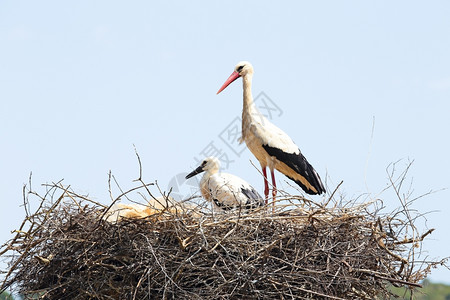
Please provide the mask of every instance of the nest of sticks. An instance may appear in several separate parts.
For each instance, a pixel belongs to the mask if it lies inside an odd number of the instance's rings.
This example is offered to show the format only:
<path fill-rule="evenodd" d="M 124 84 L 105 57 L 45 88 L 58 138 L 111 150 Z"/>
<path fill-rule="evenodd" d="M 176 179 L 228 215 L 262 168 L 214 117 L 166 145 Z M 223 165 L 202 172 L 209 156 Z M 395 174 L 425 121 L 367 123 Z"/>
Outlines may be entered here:
<path fill-rule="evenodd" d="M 369 299 L 391 297 L 390 286 L 404 286 L 414 290 L 433 268 L 446 261 L 428 261 L 420 256 L 422 240 L 433 231 L 419 232 L 414 224 L 416 219 L 409 208 L 407 199 L 401 199 L 401 208 L 389 213 L 382 213 L 382 201 L 378 200 L 365 204 L 347 203 L 343 205 L 334 193 L 322 203 L 317 203 L 299 196 L 284 195 L 282 201 L 275 206 L 275 210 L 265 208 L 249 212 L 239 211 L 223 214 L 212 214 L 193 199 L 189 210 L 161 209 L 141 218 L 123 218 L 118 222 L 105 221 L 105 214 L 113 207 L 103 205 L 75 192 L 60 183 L 48 185 L 43 196 L 31 190 L 29 185 L 24 188 L 25 208 L 32 200 L 39 207 L 32 213 L 27 209 L 27 216 L 10 241 L 3 246 L 0 253 L 9 263 L 2 286 L 29 298 L 56 299 Z M 147 200 L 158 199 L 150 193 L 150 184 L 141 185 L 115 198 L 113 203 L 137 191 Z M 396 188 L 402 183 L 392 180 L 392 188 Z M 161 199 L 169 199 L 166 194 Z"/>

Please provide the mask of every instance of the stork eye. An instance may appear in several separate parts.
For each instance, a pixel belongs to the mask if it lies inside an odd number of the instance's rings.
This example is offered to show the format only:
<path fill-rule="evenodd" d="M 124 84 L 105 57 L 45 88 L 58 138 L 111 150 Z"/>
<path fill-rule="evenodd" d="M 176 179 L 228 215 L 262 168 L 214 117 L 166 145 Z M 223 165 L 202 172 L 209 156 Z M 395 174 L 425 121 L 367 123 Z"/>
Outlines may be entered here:
<path fill-rule="evenodd" d="M 239 72 L 243 69 L 244 65 L 240 66 L 237 68 L 238 73 Z"/>
<path fill-rule="evenodd" d="M 201 167 L 203 167 L 208 163 L 206 162 L 208 161 L 204 160 L 201 165 Z"/>

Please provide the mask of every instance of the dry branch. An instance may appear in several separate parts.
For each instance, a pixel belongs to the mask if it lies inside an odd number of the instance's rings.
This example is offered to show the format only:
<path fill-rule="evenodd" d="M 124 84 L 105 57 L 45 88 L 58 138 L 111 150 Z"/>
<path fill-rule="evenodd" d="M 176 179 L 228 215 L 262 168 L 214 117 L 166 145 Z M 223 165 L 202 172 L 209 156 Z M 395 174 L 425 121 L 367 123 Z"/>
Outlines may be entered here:
<path fill-rule="evenodd" d="M 42 197 L 33 191 L 24 192 L 27 205 L 33 196 L 38 203 L 38 209 L 32 214 L 25 204 L 27 216 L 10 241 L 3 246 L 0 252 L 10 263 L 1 289 L 10 288 L 26 296 L 47 299 L 372 299 L 376 297 L 386 298 L 390 296 L 389 284 L 417 288 L 433 267 L 446 263 L 420 260 L 419 245 L 433 230 L 420 233 L 414 226 L 414 217 L 405 198 L 401 198 L 401 208 L 391 213 L 381 214 L 375 202 L 356 205 L 327 205 L 332 199 L 320 203 L 298 196 L 287 195 L 277 204 L 275 212 L 263 209 L 248 213 L 240 212 L 213 215 L 204 210 L 193 213 L 164 209 L 159 213 L 140 219 L 125 219 L 115 224 L 104 221 L 102 217 L 119 198 L 113 199 L 112 205 L 102 205 L 76 193 L 56 182 Z M 155 198 L 140 176 L 140 186 L 120 194 L 133 199 L 131 194 L 141 190 L 151 198 Z M 404 180 L 396 181 L 392 179 L 392 184 L 402 184 Z M 396 188 L 395 193 L 400 197 L 401 193 Z"/>

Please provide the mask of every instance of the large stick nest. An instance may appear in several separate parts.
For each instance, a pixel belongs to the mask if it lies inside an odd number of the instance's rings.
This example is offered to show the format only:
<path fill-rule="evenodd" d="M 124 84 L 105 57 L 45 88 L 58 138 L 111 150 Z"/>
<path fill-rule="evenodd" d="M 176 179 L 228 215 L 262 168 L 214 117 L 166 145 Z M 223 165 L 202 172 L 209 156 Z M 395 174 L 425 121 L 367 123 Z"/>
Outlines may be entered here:
<path fill-rule="evenodd" d="M 364 205 L 351 204 L 339 206 L 333 194 L 325 203 L 316 203 L 298 196 L 286 195 L 273 212 L 269 208 L 246 213 L 240 211 L 224 214 L 212 214 L 200 207 L 181 212 L 165 209 L 141 219 L 124 219 L 116 223 L 106 222 L 103 217 L 109 208 L 78 194 L 59 183 L 47 187 L 44 197 L 28 189 L 25 194 L 26 208 L 31 196 L 38 197 L 38 207 L 33 214 L 28 211 L 25 220 L 12 239 L 2 247 L 1 255 L 10 259 L 2 287 L 12 289 L 26 296 L 47 299 L 372 299 L 376 297 L 390 298 L 390 285 L 416 288 L 432 267 L 444 262 L 432 262 L 419 259 L 422 241 L 432 230 L 419 234 L 405 198 L 400 209 L 382 215 L 380 199 Z M 152 198 L 148 185 L 143 184 L 131 191 L 142 190 L 141 196 Z M 123 194 L 115 200 L 123 198 L 132 191 Z M 394 189 L 398 183 L 392 182 Z"/>

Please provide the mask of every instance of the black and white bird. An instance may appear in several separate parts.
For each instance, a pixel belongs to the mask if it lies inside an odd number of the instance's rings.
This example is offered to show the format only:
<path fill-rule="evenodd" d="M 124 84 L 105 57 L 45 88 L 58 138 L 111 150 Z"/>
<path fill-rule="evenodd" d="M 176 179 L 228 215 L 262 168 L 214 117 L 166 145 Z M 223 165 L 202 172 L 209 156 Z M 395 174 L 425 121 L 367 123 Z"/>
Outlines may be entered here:
<path fill-rule="evenodd" d="M 243 61 L 237 64 L 234 71 L 222 86 L 217 93 L 218 94 L 239 77 L 243 78 L 243 101 L 242 124 L 242 136 L 240 142 L 244 141 L 250 150 L 259 161 L 263 171 L 265 188 L 264 192 L 267 204 L 269 189 L 266 170 L 267 165 L 271 171 L 272 183 L 272 194 L 274 202 L 277 191 L 274 170 L 275 169 L 282 173 L 295 182 L 308 194 L 321 194 L 325 192 L 325 189 L 319 175 L 303 155 L 298 147 L 286 133 L 274 125 L 258 111 L 254 104 L 251 89 L 253 73 L 254 73 L 252 65 L 249 62 Z"/>
<path fill-rule="evenodd" d="M 205 172 L 200 182 L 201 193 L 205 199 L 213 203 L 214 207 L 224 210 L 240 209 L 250 210 L 264 205 L 264 200 L 253 187 L 244 180 L 234 175 L 226 173 L 219 173 L 220 163 L 216 157 L 209 157 L 204 159 L 200 166 L 186 176 L 186 180 L 200 173 Z"/>

